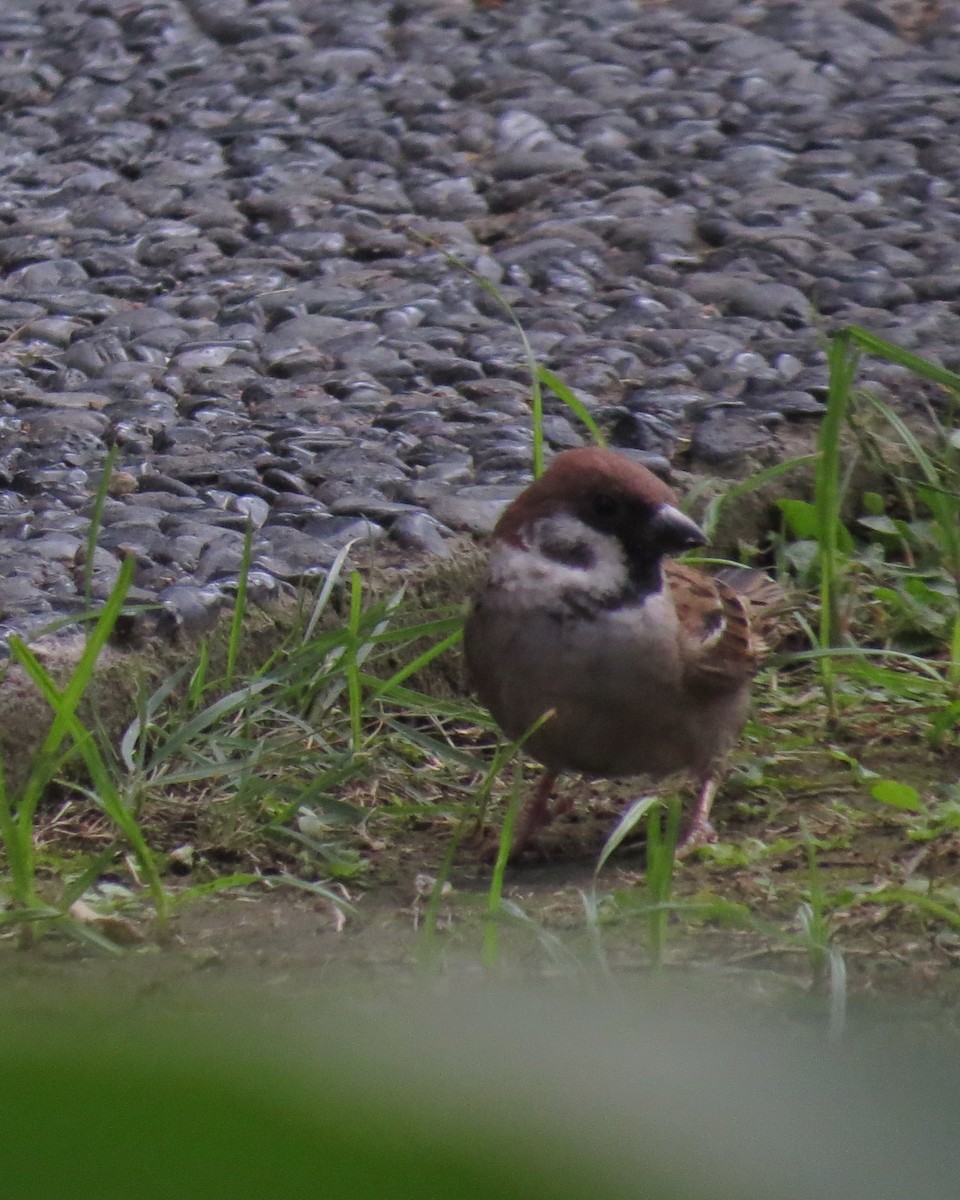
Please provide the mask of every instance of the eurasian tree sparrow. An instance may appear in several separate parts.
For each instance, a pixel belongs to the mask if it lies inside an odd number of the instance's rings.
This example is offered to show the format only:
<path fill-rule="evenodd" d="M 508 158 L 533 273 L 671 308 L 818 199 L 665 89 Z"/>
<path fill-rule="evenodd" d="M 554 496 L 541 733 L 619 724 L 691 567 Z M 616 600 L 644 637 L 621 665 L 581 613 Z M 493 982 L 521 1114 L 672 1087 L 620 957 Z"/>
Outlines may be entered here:
<path fill-rule="evenodd" d="M 750 681 L 764 648 L 749 597 L 726 582 L 665 557 L 706 543 L 701 529 L 678 509 L 674 492 L 642 465 L 606 449 L 584 448 L 558 454 L 542 477 L 526 488 L 504 511 L 493 533 L 487 575 L 465 627 L 467 665 L 478 694 L 508 738 L 518 741 L 547 711 L 553 713 L 524 744 L 546 770 L 525 809 L 512 849 L 515 855 L 569 803 L 551 811 L 550 799 L 558 773 L 569 770 L 600 777 L 644 775 L 656 779 L 681 771 L 700 781 L 698 803 L 684 844 L 696 844 L 715 837 L 709 818 L 720 762 L 741 731 L 747 714 Z"/>

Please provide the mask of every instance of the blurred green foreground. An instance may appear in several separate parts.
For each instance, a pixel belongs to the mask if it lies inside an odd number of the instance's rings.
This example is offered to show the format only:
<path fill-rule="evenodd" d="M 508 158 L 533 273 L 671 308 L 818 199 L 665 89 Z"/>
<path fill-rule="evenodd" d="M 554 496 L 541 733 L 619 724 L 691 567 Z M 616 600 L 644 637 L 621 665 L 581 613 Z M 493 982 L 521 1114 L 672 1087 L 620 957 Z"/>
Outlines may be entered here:
<path fill-rule="evenodd" d="M 850 1045 L 829 1045 L 818 1031 L 785 1023 L 764 1027 L 657 988 L 643 1001 L 549 990 L 511 990 L 476 981 L 394 995 L 291 1003 L 219 984 L 199 995 L 170 987 L 131 997 L 32 995 L 30 988 L 10 987 L 0 1003 L 0 1102 L 3 1146 L 0 1195 L 16 1200 L 129 1200 L 307 1196 L 346 1200 L 648 1197 L 652 1200 L 788 1200 L 941 1198 L 960 1196 L 960 1076 L 956 1051 L 905 1046 L 886 1029 L 851 1034 Z"/>

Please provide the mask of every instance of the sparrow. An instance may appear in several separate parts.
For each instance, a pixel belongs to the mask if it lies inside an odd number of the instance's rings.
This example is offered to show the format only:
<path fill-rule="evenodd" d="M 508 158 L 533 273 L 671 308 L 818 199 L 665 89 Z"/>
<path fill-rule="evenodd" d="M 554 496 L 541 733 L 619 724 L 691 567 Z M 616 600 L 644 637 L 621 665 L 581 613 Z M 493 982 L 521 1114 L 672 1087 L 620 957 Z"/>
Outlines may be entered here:
<path fill-rule="evenodd" d="M 697 805 L 683 843 L 687 848 L 716 838 L 709 818 L 722 761 L 742 730 L 749 705 L 750 683 L 765 650 L 757 618 L 775 585 L 760 573 L 741 569 L 749 584 L 741 590 L 722 576 L 715 577 L 669 558 L 707 542 L 697 523 L 680 511 L 674 491 L 645 467 L 614 451 L 593 447 L 565 451 L 504 510 L 493 532 L 486 575 L 465 624 L 464 642 L 468 671 L 478 695 L 508 739 L 519 741 L 545 769 L 520 819 L 511 854 L 516 857 L 570 802 L 549 806 L 558 775 L 569 771 L 606 779 L 644 775 L 655 781 L 681 771 L 699 782 Z"/>

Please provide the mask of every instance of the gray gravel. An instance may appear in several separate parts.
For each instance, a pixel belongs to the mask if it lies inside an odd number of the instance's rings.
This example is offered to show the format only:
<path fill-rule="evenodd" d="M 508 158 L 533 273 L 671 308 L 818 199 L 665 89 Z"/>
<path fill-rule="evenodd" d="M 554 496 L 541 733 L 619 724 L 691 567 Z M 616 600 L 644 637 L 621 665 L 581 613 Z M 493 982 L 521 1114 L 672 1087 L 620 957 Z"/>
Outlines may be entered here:
<path fill-rule="evenodd" d="M 878 8 L 803 0 L 795 3 L 512 0 L 489 10 L 458 0 L 1 0 L 4 51 L 0 66 L 0 633 L 29 633 L 82 608 L 84 546 L 94 492 L 109 444 L 120 452 L 93 570 L 93 595 L 107 594 L 125 552 L 137 556 L 135 599 L 157 603 L 160 629 L 206 628 L 234 587 L 248 521 L 255 531 L 253 593 L 262 600 L 324 571 L 345 542 L 376 542 L 400 556 L 445 555 L 451 532 L 487 530 L 530 469 L 526 366 L 518 336 L 492 296 L 445 259 L 441 246 L 497 287 L 514 307 L 540 360 L 562 376 L 622 446 L 662 468 L 682 450 L 693 469 L 732 470 L 748 451 L 775 456 L 790 425 L 817 419 L 825 392 L 823 331 L 854 321 L 954 368 L 960 367 L 960 16 L 950 5 L 913 5 L 925 19 L 907 33 Z M 579 444 L 582 431 L 552 402 L 546 432 L 553 450 Z M 901 376 L 880 363 L 865 363 L 863 377 L 894 389 Z"/>

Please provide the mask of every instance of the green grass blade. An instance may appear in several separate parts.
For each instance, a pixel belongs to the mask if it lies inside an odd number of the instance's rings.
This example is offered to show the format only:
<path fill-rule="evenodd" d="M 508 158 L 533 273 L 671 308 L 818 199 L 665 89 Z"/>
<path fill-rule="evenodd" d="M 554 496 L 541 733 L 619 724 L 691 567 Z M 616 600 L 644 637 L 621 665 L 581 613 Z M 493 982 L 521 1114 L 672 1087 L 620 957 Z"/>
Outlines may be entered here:
<path fill-rule="evenodd" d="M 827 407 L 818 438 L 818 466 L 815 482 L 814 508 L 816 513 L 821 575 L 821 610 L 820 643 L 824 648 L 836 645 L 839 626 L 836 608 L 838 543 L 841 505 L 841 435 L 850 403 L 857 367 L 857 356 L 851 352 L 845 339 L 838 335 L 831 342 L 828 353 L 829 383 Z"/>
<path fill-rule="evenodd" d="M 20 925 L 24 928 L 28 928 L 39 922 L 52 920 L 62 916 L 60 909 L 43 905 L 39 902 L 26 908 L 21 907 L 0 911 L 0 928 L 5 928 L 11 926 Z"/>
<path fill-rule="evenodd" d="M 303 879 L 284 873 L 263 880 L 271 886 L 283 886 L 307 892 L 328 901 L 343 915 L 355 913 L 355 908 L 341 896 L 337 894 L 322 884 L 315 881 Z"/>
<path fill-rule="evenodd" d="M 361 648 L 362 582 L 359 572 L 355 571 L 351 573 L 350 586 L 350 604 L 348 622 L 349 647 L 351 652 L 345 665 L 348 691 L 348 703 L 351 732 L 351 744 L 355 750 L 360 748 L 362 741 L 362 723 L 363 719 L 362 688 L 359 672 L 359 667 Z"/>
<path fill-rule="evenodd" d="M 305 643 L 311 641 L 315 634 L 317 626 L 326 608 L 334 589 L 340 578 L 347 559 L 357 540 L 353 539 L 341 548 L 327 572 L 322 586 L 315 602 L 309 619 L 304 629 L 302 639 Z"/>
<path fill-rule="evenodd" d="M 935 663 L 910 653 L 882 648 L 858 647 L 818 648 L 787 653 L 773 656 L 769 663 L 774 668 L 786 665 L 795 665 L 810 661 L 818 663 L 825 658 L 830 658 L 838 662 L 843 662 L 849 672 L 855 673 L 859 670 L 873 669 L 873 660 L 888 660 L 894 663 L 901 663 L 915 671 L 921 673 L 930 681 L 939 685 L 943 683 L 942 669 Z M 899 691 L 895 676 L 891 673 L 887 678 L 878 674 L 873 676 L 874 681 L 881 682 L 886 686 Z M 916 682 L 905 676 L 903 687 L 916 690 Z"/>
<path fill-rule="evenodd" d="M 586 926 L 597 966 L 601 974 L 608 980 L 613 978 L 613 973 L 608 955 L 603 940 L 603 929 L 600 914 L 600 903 L 595 884 L 589 892 L 580 889 L 581 902 L 583 906 Z"/>
<path fill-rule="evenodd" d="M 229 715 L 237 713 L 258 696 L 276 686 L 276 679 L 266 677 L 255 681 L 213 702 L 189 720 L 177 726 L 166 739 L 153 748 L 150 763 L 155 766 L 175 756 L 201 734 Z"/>
<path fill-rule="evenodd" d="M 84 761 L 92 782 L 96 801 L 129 842 L 144 872 L 154 901 L 159 931 L 162 935 L 166 928 L 167 910 L 166 896 L 157 863 L 135 818 L 122 801 L 103 756 L 91 734 L 68 707 L 69 701 L 67 690 L 60 692 L 50 675 L 28 647 L 20 643 L 17 654 L 18 660 L 40 693 L 54 711 L 54 724 L 62 724 L 64 736 L 69 735 Z"/>
<path fill-rule="evenodd" d="M 0 835 L 7 861 L 7 867 L 10 875 L 9 896 L 18 909 L 35 908 L 39 902 L 36 894 L 35 863 L 36 859 L 31 822 L 19 812 L 14 799 L 7 787 L 2 762 L 0 762 Z"/>
<path fill-rule="evenodd" d="M 923 378 L 939 384 L 954 393 L 960 393 L 960 375 L 929 361 L 877 336 L 858 326 L 850 326 L 841 331 L 840 336 L 848 339 L 866 352 L 904 367 Z"/>
<path fill-rule="evenodd" d="M 314 810 L 319 808 L 328 819 L 333 817 L 341 825 L 356 825 L 364 818 L 364 810 L 344 800 L 339 799 L 329 793 L 335 789 L 343 786 L 359 774 L 361 768 L 354 756 L 340 756 L 339 761 L 296 793 L 295 798 L 287 803 L 272 819 L 271 827 L 283 827 L 302 809 Z"/>
<path fill-rule="evenodd" d="M 613 854 L 628 836 L 632 833 L 654 805 L 659 804 L 660 798 L 656 793 L 638 798 L 629 806 L 607 838 L 599 856 L 594 871 L 594 881 Z"/>
<path fill-rule="evenodd" d="M 186 697 L 186 703 L 187 711 L 195 711 L 201 704 L 207 688 L 209 673 L 209 642 L 204 638 L 199 644 L 197 661 L 190 676 Z"/>
<path fill-rule="evenodd" d="M 583 423 L 596 445 L 603 447 L 607 444 L 604 435 L 583 403 L 563 380 L 552 371 L 538 363 L 535 367 L 537 377 L 542 385 L 550 389 L 577 418 Z"/>
<path fill-rule="evenodd" d="M 818 554 L 820 573 L 820 606 L 819 643 L 823 648 L 836 646 L 839 635 L 839 591 L 838 548 L 842 497 L 841 478 L 841 436 L 850 404 L 857 367 L 857 356 L 843 335 L 837 335 L 831 341 L 828 351 L 829 378 L 827 407 L 818 438 L 818 465 L 815 480 L 814 504 L 817 518 Z M 826 657 L 821 660 L 821 680 L 826 702 L 829 723 L 835 723 L 837 715 L 832 659 Z"/>
<path fill-rule="evenodd" d="M 233 873 L 229 875 L 223 876 L 184 888 L 171 897 L 171 911 L 179 910 L 188 904 L 233 889 L 258 885 L 262 886 L 264 882 L 263 876 L 251 873 Z"/>
<path fill-rule="evenodd" d="M 921 470 L 929 487 L 922 492 L 923 499 L 934 516 L 951 573 L 956 578 L 960 577 L 960 500 L 944 487 L 942 474 L 918 439 L 895 411 L 877 397 L 871 396 L 870 402 L 896 432 Z"/>
<path fill-rule="evenodd" d="M 125 731 L 120 744 L 121 760 L 128 771 L 132 773 L 136 769 L 138 760 L 141 766 L 146 765 L 148 744 L 147 738 L 151 724 L 156 718 L 171 697 L 179 689 L 190 670 L 190 665 L 186 664 L 169 676 L 145 699 L 138 699 L 138 714 Z"/>
<path fill-rule="evenodd" d="M 400 720 L 384 719 L 384 725 L 393 730 L 404 740 L 421 749 L 427 754 L 460 768 L 469 770 L 476 768 L 476 756 L 466 750 L 462 750 L 446 741 L 439 738 L 434 738 Z"/>
<path fill-rule="evenodd" d="M 425 637 L 445 636 L 462 628 L 464 616 L 458 605 L 457 612 L 451 616 L 437 618 L 407 626 L 386 626 L 378 630 L 372 639 L 378 648 L 398 642 L 412 642 Z"/>
<path fill-rule="evenodd" d="M 228 643 L 225 673 L 226 686 L 231 686 L 235 677 L 237 659 L 239 652 L 246 612 L 247 589 L 252 557 L 253 535 L 253 522 L 248 519 L 246 526 L 241 558 L 241 564 L 238 579 L 236 596 L 232 615 Z"/>
<path fill-rule="evenodd" d="M 463 635 L 462 628 L 457 628 L 451 634 L 437 642 L 412 661 L 398 670 L 388 679 L 373 690 L 370 695 L 371 701 L 383 696 L 392 696 L 404 681 L 417 673 L 436 659 L 461 642 Z"/>
<path fill-rule="evenodd" d="M 83 593 L 86 604 L 90 606 L 92 595 L 92 583 L 96 553 L 102 521 L 103 512 L 114 469 L 119 453 L 119 445 L 115 442 L 108 451 L 95 495 L 87 536 L 85 549 L 86 555 L 83 572 Z"/>
<path fill-rule="evenodd" d="M 465 721 L 483 728 L 494 728 L 492 720 L 486 711 L 479 708 L 467 698 L 462 699 L 442 700 L 402 685 L 393 685 L 388 698 L 392 706 L 409 709 L 413 713 L 425 714 L 437 718 L 448 718 Z M 375 676 L 362 674 L 361 679 L 366 687 L 377 687 L 382 681 Z"/>
<path fill-rule="evenodd" d="M 670 912 L 672 908 L 672 888 L 681 815 L 681 802 L 679 796 L 674 796 L 662 805 L 652 808 L 647 821 L 647 855 L 646 890 L 650 903 L 648 918 L 648 945 L 652 965 L 658 970 L 662 964 Z"/>
<path fill-rule="evenodd" d="M 489 970 L 496 966 L 499 955 L 499 928 L 497 923 L 501 908 L 505 872 L 513 842 L 513 834 L 517 816 L 520 809 L 523 783 L 522 766 L 518 758 L 515 762 L 513 784 L 502 828 L 487 898 L 486 919 L 484 925 L 482 959 L 484 967 Z"/>
<path fill-rule="evenodd" d="M 932 917 L 960 934 L 960 911 L 954 906 L 939 900 L 928 894 L 893 885 L 880 888 L 876 891 L 858 898 L 858 903 L 865 905 L 882 905 L 899 904 Z"/>
<path fill-rule="evenodd" d="M 95 624 L 88 635 L 84 649 L 62 693 L 49 680 L 56 698 L 54 720 L 33 761 L 31 771 L 18 804 L 18 819 L 31 824 L 38 800 L 51 781 L 57 765 L 57 751 L 67 734 L 69 724 L 93 677 L 97 660 L 114 627 L 133 577 L 136 562 L 128 557 L 122 565 L 117 581 Z M 30 674 L 30 663 L 39 668 L 44 679 L 47 674 L 22 640 L 16 637 L 10 637 L 10 655 Z"/>
<path fill-rule="evenodd" d="M 952 622 L 949 649 L 948 682 L 955 691 L 960 684 L 960 610 L 955 615 Z"/>
<path fill-rule="evenodd" d="M 92 857 L 80 874 L 71 880 L 64 889 L 59 901 L 63 910 L 67 910 L 73 903 L 81 898 L 95 883 L 115 860 L 117 853 L 117 847 L 115 843 Z"/>

